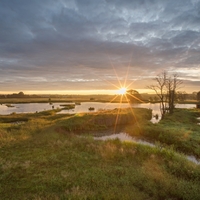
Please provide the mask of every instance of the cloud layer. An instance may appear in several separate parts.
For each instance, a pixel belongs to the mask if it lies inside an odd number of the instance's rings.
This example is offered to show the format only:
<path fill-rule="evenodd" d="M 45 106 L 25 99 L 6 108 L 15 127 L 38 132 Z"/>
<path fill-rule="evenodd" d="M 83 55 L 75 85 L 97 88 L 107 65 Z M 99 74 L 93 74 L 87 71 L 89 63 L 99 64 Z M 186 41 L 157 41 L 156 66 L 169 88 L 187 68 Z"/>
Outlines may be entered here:
<path fill-rule="evenodd" d="M 149 81 L 159 73 L 165 70 L 171 73 L 178 73 L 181 78 L 187 83 L 185 90 L 199 90 L 200 82 L 200 0 L 133 0 L 42 0 L 27 1 L 25 0 L 1 0 L 0 5 L 0 82 L 1 90 L 48 90 L 115 89 L 112 84 L 119 85 L 117 78 L 123 82 L 126 78 L 128 83 L 133 83 L 132 87 L 136 89 L 141 89 L 145 88 Z"/>

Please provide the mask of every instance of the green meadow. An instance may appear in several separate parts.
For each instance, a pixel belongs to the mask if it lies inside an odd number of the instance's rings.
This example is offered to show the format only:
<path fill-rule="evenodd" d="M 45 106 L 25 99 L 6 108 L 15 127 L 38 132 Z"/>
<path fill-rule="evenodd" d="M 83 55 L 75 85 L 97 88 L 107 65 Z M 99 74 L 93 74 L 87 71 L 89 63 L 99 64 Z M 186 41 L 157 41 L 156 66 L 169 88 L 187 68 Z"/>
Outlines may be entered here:
<path fill-rule="evenodd" d="M 200 159 L 200 127 L 197 123 L 197 117 L 200 117 L 200 110 L 194 110 L 176 109 L 173 116 L 168 116 L 162 121 L 157 124 L 153 124 L 148 121 L 151 119 L 151 111 L 147 109 L 137 108 L 133 109 L 116 109 L 108 111 L 101 111 L 93 113 L 71 115 L 63 114 L 56 114 L 58 110 L 45 111 L 31 114 L 13 114 L 4 116 L 0 115 L 0 199 L 5 200 L 23 200 L 30 199 L 34 200 L 95 199 L 115 199 L 158 200 L 162 199 L 169 200 L 200 200 L 200 166 L 186 159 L 185 155 L 194 155 Z M 108 130 L 116 130 L 117 128 L 126 131 L 129 135 L 147 140 L 155 143 L 155 147 L 147 146 L 127 141 L 122 143 L 119 139 L 102 141 L 98 140 L 94 140 L 93 136 Z"/>
<path fill-rule="evenodd" d="M 148 121 L 143 121 L 139 127 L 136 123 L 126 127 L 126 132 L 133 136 L 146 139 L 150 141 L 160 143 L 164 147 L 168 146 L 173 149 L 180 152 L 190 155 L 194 155 L 200 159 L 200 126 L 198 125 L 199 121 L 197 118 L 200 117 L 200 111 L 196 109 L 176 109 L 173 115 L 166 115 L 165 119 L 156 124 L 152 124 L 152 123 Z"/>

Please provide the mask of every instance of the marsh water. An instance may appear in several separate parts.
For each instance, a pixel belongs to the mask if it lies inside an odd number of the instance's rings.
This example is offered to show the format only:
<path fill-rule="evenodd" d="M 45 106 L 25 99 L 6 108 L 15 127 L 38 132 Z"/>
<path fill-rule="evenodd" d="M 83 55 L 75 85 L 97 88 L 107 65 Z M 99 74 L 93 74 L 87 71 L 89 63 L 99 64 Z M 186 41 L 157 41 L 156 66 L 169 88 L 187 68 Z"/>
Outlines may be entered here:
<path fill-rule="evenodd" d="M 156 146 L 153 142 L 145 141 L 147 140 L 138 139 L 134 137 L 130 136 L 124 132 L 121 132 L 117 133 L 108 135 L 104 135 L 99 137 L 94 137 L 95 140 L 109 140 L 120 139 L 118 140 L 125 142 L 123 141 L 133 142 L 145 145 L 152 147 L 156 147 Z M 190 155 L 186 155 L 187 160 L 188 160 L 198 165 L 200 165 L 200 161 L 195 158 L 194 156 Z"/>
<path fill-rule="evenodd" d="M 149 103 L 136 104 L 122 103 L 112 103 L 90 102 L 84 102 L 80 104 L 82 105 L 75 105 L 74 109 L 67 110 L 63 110 L 58 113 L 63 114 L 72 114 L 84 112 L 93 112 L 100 110 L 105 110 L 110 109 L 131 107 L 144 108 L 151 109 L 152 111 L 153 116 L 151 120 L 154 123 L 158 122 L 161 118 L 160 113 L 160 104 L 158 103 L 153 104 Z M 5 104 L 1 104 L 0 107 L 0 115 L 8 115 L 12 113 L 31 113 L 54 109 L 59 108 L 63 108 L 62 105 L 67 103 L 55 103 L 51 104 L 47 103 L 22 103 L 18 104 L 12 104 L 8 106 Z M 147 141 L 134 138 L 130 136 L 125 133 L 121 132 L 116 134 L 108 135 L 99 137 L 95 137 L 95 139 L 105 140 L 108 139 L 115 139 L 117 138 L 123 141 L 128 141 L 135 142 L 153 147 L 156 145 L 152 143 Z M 178 104 L 177 103 L 176 108 L 184 108 L 191 109 L 189 108 L 194 108 L 197 106 L 194 104 Z M 200 164 L 200 162 L 193 156 L 187 156 L 187 159 L 197 164 Z M 88 108 L 93 106 L 94 110 L 90 111 L 88 109 Z M 159 115 L 158 120 L 154 117 L 157 113 Z"/>
<path fill-rule="evenodd" d="M 9 104 L 9 106 L 8 106 L 5 104 L 0 105 L 0 115 L 8 115 L 12 113 L 31 113 L 43 111 L 48 110 L 54 109 L 53 108 L 52 106 L 54 106 L 54 108 L 62 108 L 61 107 L 60 105 L 63 103 L 55 103 L 52 105 L 51 104 L 47 103 L 20 103 L 18 104 Z"/>
<path fill-rule="evenodd" d="M 63 110 L 57 114 L 72 114 L 84 112 L 93 112 L 101 110 L 113 109 L 118 108 L 134 107 L 151 109 L 152 110 L 153 118 L 152 116 L 151 122 L 155 123 L 159 121 L 161 117 L 160 112 L 160 104 L 158 103 L 153 103 L 155 104 L 149 103 L 136 104 L 122 103 L 112 103 L 92 102 L 84 102 L 80 104 L 82 105 L 75 105 L 74 109 L 67 110 Z M 62 105 L 67 103 L 55 103 L 51 104 L 47 103 L 21 103 L 19 104 L 12 104 L 8 106 L 5 104 L 0 105 L 0 115 L 8 115 L 12 113 L 31 113 L 54 109 L 59 108 L 63 108 Z M 194 108 L 197 106 L 194 104 L 178 104 L 177 103 L 176 108 Z M 91 111 L 87 110 L 91 107 L 95 109 Z M 157 120 L 154 116 L 157 114 L 158 115 L 158 119 Z"/>

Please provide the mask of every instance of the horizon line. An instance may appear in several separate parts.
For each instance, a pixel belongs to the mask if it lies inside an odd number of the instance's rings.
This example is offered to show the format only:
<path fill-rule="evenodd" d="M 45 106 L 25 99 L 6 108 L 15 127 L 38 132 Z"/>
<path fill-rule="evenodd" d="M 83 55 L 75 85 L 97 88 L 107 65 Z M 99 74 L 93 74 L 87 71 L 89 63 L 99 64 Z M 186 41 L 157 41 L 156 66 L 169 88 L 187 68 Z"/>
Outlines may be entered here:
<path fill-rule="evenodd" d="M 61 95 L 118 95 L 118 90 L 114 90 L 106 89 L 108 90 L 104 89 L 106 90 L 30 90 L 8 91 L 0 91 L 0 95 L 19 94 L 17 93 L 22 92 L 27 95 Z M 134 89 L 136 90 L 140 93 L 148 93 L 152 94 L 154 93 L 150 90 L 146 89 Z"/>

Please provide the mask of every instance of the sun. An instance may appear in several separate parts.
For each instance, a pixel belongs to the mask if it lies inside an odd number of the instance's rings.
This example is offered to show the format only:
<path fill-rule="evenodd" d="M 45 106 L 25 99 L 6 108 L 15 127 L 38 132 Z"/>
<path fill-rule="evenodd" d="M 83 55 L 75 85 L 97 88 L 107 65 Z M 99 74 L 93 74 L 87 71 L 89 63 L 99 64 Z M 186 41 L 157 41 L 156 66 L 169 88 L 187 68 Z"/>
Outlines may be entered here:
<path fill-rule="evenodd" d="M 127 89 L 124 87 L 120 88 L 118 91 L 117 89 L 117 94 L 124 95 L 126 93 Z"/>

